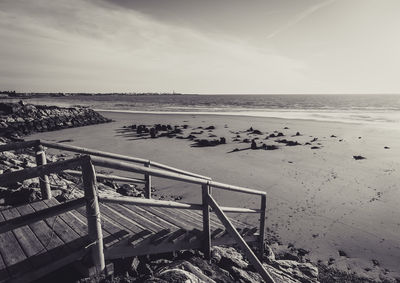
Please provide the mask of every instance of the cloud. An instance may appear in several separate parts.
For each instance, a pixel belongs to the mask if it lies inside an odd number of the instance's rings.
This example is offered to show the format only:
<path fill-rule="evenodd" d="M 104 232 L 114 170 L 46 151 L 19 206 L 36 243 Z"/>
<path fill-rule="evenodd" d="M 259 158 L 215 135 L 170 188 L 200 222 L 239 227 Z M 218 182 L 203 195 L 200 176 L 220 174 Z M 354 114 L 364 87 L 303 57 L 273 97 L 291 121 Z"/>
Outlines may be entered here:
<path fill-rule="evenodd" d="M 5 0 L 0 3 L 0 35 L 4 43 L 0 47 L 0 58 L 3 63 L 0 67 L 1 78 L 0 83 L 3 88 L 27 91 L 169 91 L 212 93 L 244 93 L 288 92 L 295 91 L 301 85 L 313 85 L 310 81 L 302 76 L 302 70 L 307 67 L 304 63 L 280 55 L 271 49 L 254 47 L 238 39 L 216 34 L 212 36 L 201 33 L 193 29 L 162 23 L 133 10 L 124 9 L 106 2 L 82 0 L 36 1 L 23 0 L 17 1 Z"/>

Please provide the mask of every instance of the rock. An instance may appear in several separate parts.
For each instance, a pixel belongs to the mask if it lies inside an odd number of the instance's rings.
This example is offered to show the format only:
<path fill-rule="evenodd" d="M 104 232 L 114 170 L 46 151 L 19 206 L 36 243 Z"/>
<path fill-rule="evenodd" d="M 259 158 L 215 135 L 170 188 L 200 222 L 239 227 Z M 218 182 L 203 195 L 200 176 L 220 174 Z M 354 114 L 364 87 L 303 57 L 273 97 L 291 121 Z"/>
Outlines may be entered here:
<path fill-rule="evenodd" d="M 241 254 L 236 250 L 233 247 L 225 248 L 220 247 L 216 246 L 217 247 L 212 247 L 211 254 L 211 258 L 222 268 L 228 270 L 233 266 L 235 266 L 239 268 L 246 268 L 248 267 L 248 263 L 244 261 L 242 254 Z"/>
<path fill-rule="evenodd" d="M 137 272 L 142 275 L 153 275 L 153 272 L 151 268 L 150 269 L 150 265 L 142 261 L 141 260 L 137 267 Z"/>
<path fill-rule="evenodd" d="M 254 139 L 253 139 L 251 143 L 251 149 L 253 150 L 257 149 L 257 145 Z"/>
<path fill-rule="evenodd" d="M 358 160 L 362 160 L 367 158 L 360 155 L 356 155 L 358 156 L 353 156 L 353 159 Z"/>
<path fill-rule="evenodd" d="M 180 269 L 169 269 L 171 270 L 166 270 L 160 273 L 157 277 L 168 282 L 174 282 L 179 283 L 177 282 L 198 283 L 206 282 L 199 278 L 195 275 L 187 271 Z M 212 280 L 207 282 L 216 282 Z"/>
<path fill-rule="evenodd" d="M 128 184 L 124 184 L 120 186 L 119 186 L 116 192 L 121 194 L 122 195 L 127 196 L 131 196 L 136 197 L 141 195 L 142 193 L 142 192 L 137 190 L 135 186 Z"/>

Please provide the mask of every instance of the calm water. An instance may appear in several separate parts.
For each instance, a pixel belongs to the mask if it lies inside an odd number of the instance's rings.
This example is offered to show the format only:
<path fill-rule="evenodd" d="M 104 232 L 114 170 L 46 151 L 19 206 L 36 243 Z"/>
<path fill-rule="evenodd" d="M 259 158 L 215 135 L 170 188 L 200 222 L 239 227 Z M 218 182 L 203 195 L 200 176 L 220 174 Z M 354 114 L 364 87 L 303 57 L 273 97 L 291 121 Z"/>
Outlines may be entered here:
<path fill-rule="evenodd" d="M 105 110 L 141 112 L 145 111 L 156 112 L 212 113 L 223 115 L 238 115 L 285 118 L 294 119 L 308 119 L 330 121 L 370 123 L 400 123 L 400 95 L 176 95 L 152 96 L 96 95 L 98 96 L 86 96 L 51 98 L 31 99 L 31 103 L 46 104 L 53 104 L 64 106 L 82 105 Z"/>

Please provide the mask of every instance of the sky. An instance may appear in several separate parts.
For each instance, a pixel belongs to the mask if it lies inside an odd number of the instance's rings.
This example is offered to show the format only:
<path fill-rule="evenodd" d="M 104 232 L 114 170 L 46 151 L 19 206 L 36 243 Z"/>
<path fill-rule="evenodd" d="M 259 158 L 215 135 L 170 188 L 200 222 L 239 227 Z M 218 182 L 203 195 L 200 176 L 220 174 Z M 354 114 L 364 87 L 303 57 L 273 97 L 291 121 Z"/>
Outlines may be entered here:
<path fill-rule="evenodd" d="M 331 94 L 400 93 L 400 33 L 399 0 L 171 0 L 0 0 L 0 90 L 14 90 L 22 92 L 171 92 L 209 94 Z"/>

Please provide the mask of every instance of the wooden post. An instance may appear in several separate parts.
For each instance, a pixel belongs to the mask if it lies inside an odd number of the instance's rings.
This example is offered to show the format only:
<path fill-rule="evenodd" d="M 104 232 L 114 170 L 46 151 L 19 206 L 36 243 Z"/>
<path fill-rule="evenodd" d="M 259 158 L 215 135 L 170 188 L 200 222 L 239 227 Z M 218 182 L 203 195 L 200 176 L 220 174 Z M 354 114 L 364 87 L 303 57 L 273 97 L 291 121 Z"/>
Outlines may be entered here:
<path fill-rule="evenodd" d="M 145 198 L 150 199 L 151 199 L 151 176 L 149 174 L 145 174 Z M 151 164 L 150 163 L 152 162 L 148 161 L 145 165 L 145 167 L 150 168 Z"/>
<path fill-rule="evenodd" d="M 237 242 L 245 254 L 250 263 L 254 266 L 266 283 L 275 283 L 274 279 L 271 276 L 253 252 L 248 245 L 241 236 L 231 222 L 226 216 L 219 206 L 216 202 L 211 195 L 208 195 L 209 200 L 209 204 L 229 233 Z"/>
<path fill-rule="evenodd" d="M 203 186 L 202 184 L 202 194 L 203 216 L 203 229 L 204 241 L 203 252 L 206 259 L 209 260 L 211 257 L 211 242 L 210 221 L 210 208 L 209 204 L 208 197 L 211 193 L 210 187 L 208 184 L 204 184 Z"/>
<path fill-rule="evenodd" d="M 42 199 L 51 199 L 52 195 L 48 176 L 46 175 L 40 175 L 39 178 L 39 182 L 41 191 Z M 46 155 L 43 146 L 39 145 L 36 148 L 36 162 L 37 166 L 46 165 L 47 163 Z"/>
<path fill-rule="evenodd" d="M 102 272 L 105 267 L 105 261 L 103 249 L 103 237 L 102 233 L 100 212 L 98 200 L 96 180 L 96 176 L 94 168 L 92 164 L 89 156 L 82 163 L 82 172 L 85 196 L 84 196 L 86 203 L 86 210 L 88 226 L 88 230 L 89 238 L 92 242 L 91 251 L 92 260 L 95 267 L 98 273 Z"/>
<path fill-rule="evenodd" d="M 264 247 L 265 237 L 265 228 L 266 208 L 266 195 L 262 195 L 261 198 L 261 204 L 260 221 L 259 234 L 260 232 L 259 239 L 259 252 L 258 256 L 261 262 L 262 260 L 264 255 L 265 245 Z"/>

